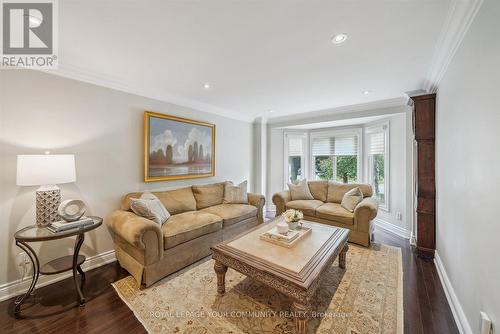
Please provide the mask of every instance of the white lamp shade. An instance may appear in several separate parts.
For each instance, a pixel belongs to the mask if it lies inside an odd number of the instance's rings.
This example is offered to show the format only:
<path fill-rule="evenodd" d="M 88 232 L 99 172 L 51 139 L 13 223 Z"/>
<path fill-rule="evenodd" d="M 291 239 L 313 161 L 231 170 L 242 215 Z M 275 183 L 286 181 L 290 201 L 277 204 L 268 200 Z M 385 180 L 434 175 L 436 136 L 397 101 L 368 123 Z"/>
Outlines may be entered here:
<path fill-rule="evenodd" d="M 51 185 L 74 182 L 76 179 L 75 162 L 74 155 L 53 154 L 47 154 L 43 155 L 17 155 L 17 185 L 22 186 Z"/>

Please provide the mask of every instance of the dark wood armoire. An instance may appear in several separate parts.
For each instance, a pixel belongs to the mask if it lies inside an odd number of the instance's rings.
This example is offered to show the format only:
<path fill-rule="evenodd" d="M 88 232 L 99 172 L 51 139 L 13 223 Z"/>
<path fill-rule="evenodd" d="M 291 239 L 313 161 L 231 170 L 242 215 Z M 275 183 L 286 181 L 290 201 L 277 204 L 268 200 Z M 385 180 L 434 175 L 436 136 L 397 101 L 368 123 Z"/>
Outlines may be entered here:
<path fill-rule="evenodd" d="M 410 96 L 413 105 L 413 127 L 416 144 L 416 178 L 415 182 L 416 190 L 415 194 L 417 206 L 416 209 L 416 221 L 417 233 L 416 238 L 418 256 L 426 258 L 434 258 L 434 254 L 436 245 L 436 196 L 435 173 L 435 116 L 436 94 L 426 94 L 422 95 Z"/>

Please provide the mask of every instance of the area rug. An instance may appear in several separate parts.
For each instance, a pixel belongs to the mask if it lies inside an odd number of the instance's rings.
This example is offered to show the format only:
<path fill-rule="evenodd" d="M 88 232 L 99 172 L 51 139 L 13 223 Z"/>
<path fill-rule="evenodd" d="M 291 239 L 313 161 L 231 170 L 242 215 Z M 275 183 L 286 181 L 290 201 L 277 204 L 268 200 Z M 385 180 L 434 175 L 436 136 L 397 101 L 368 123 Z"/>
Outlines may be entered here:
<path fill-rule="evenodd" d="M 217 294 L 216 276 L 213 269 L 213 260 L 207 258 L 173 275 L 166 278 L 146 289 L 140 289 L 131 275 L 112 284 L 121 298 L 130 308 L 149 333 L 195 333 L 199 334 L 246 333 L 271 333 L 282 334 L 295 333 L 294 321 L 289 312 L 291 301 L 284 295 L 229 268 L 226 277 L 226 294 L 220 298 Z M 315 313 L 307 325 L 307 333 L 346 333 L 353 334 L 384 333 L 403 334 L 403 290 L 401 249 L 390 246 L 375 244 L 368 248 L 350 245 L 347 257 L 347 270 L 339 269 L 337 260 L 326 272 L 314 299 L 313 309 Z"/>

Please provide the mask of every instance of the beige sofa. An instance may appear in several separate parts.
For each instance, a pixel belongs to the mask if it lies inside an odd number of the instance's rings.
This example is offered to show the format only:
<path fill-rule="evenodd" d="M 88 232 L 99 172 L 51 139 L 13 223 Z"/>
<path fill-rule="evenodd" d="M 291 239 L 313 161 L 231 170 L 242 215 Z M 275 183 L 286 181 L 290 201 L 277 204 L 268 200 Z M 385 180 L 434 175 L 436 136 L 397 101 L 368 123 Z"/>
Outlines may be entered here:
<path fill-rule="evenodd" d="M 304 219 L 308 220 L 350 229 L 349 241 L 355 243 L 365 246 L 370 244 L 372 229 L 371 221 L 376 217 L 378 210 L 378 203 L 376 199 L 372 197 L 372 187 L 367 184 L 342 184 L 333 182 L 321 181 L 309 181 L 308 185 L 314 200 L 296 200 L 292 201 L 289 191 L 285 191 L 274 194 L 272 200 L 276 207 L 276 216 L 288 209 L 296 209 L 302 211 L 304 215 Z M 357 205 L 353 213 L 343 208 L 340 204 L 345 193 L 355 187 L 359 187 L 364 196 L 363 200 Z"/>
<path fill-rule="evenodd" d="M 216 183 L 153 193 L 160 199 L 172 216 L 161 226 L 148 219 L 136 215 L 130 210 L 129 197 L 140 197 L 142 193 L 131 193 L 124 196 L 121 205 L 121 209 L 114 212 L 107 221 L 108 226 L 113 238 L 117 258 L 121 266 L 127 270 L 137 281 L 141 285 L 148 286 L 166 276 L 210 254 L 210 247 L 222 241 L 235 236 L 258 224 L 263 222 L 263 207 L 266 201 L 263 195 L 248 193 L 248 204 L 223 204 L 224 188 L 224 183 Z"/>

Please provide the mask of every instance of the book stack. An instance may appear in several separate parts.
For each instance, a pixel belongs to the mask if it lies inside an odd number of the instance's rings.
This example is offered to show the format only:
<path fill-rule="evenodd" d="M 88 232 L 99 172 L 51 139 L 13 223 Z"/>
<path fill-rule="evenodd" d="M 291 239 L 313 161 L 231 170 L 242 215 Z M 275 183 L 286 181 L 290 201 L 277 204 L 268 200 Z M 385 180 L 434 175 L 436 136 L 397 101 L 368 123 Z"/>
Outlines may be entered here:
<path fill-rule="evenodd" d="M 278 232 L 276 227 L 275 227 L 270 230 L 264 233 L 263 236 L 268 238 L 287 243 L 290 243 L 294 240 L 299 236 L 299 232 L 297 231 L 290 230 L 285 234 L 280 233 Z"/>
<path fill-rule="evenodd" d="M 311 228 L 303 226 L 299 229 L 295 230 L 289 230 L 286 234 L 282 234 L 278 232 L 276 227 L 274 227 L 259 236 L 260 239 L 265 241 L 279 245 L 287 248 L 291 248 L 301 239 L 311 232 Z"/>
<path fill-rule="evenodd" d="M 86 217 L 82 217 L 82 218 L 76 221 L 72 222 L 68 222 L 63 220 L 51 223 L 51 224 L 47 226 L 47 229 L 52 232 L 55 233 L 61 232 L 73 229 L 75 229 L 94 224 L 94 220 L 92 218 Z"/>

